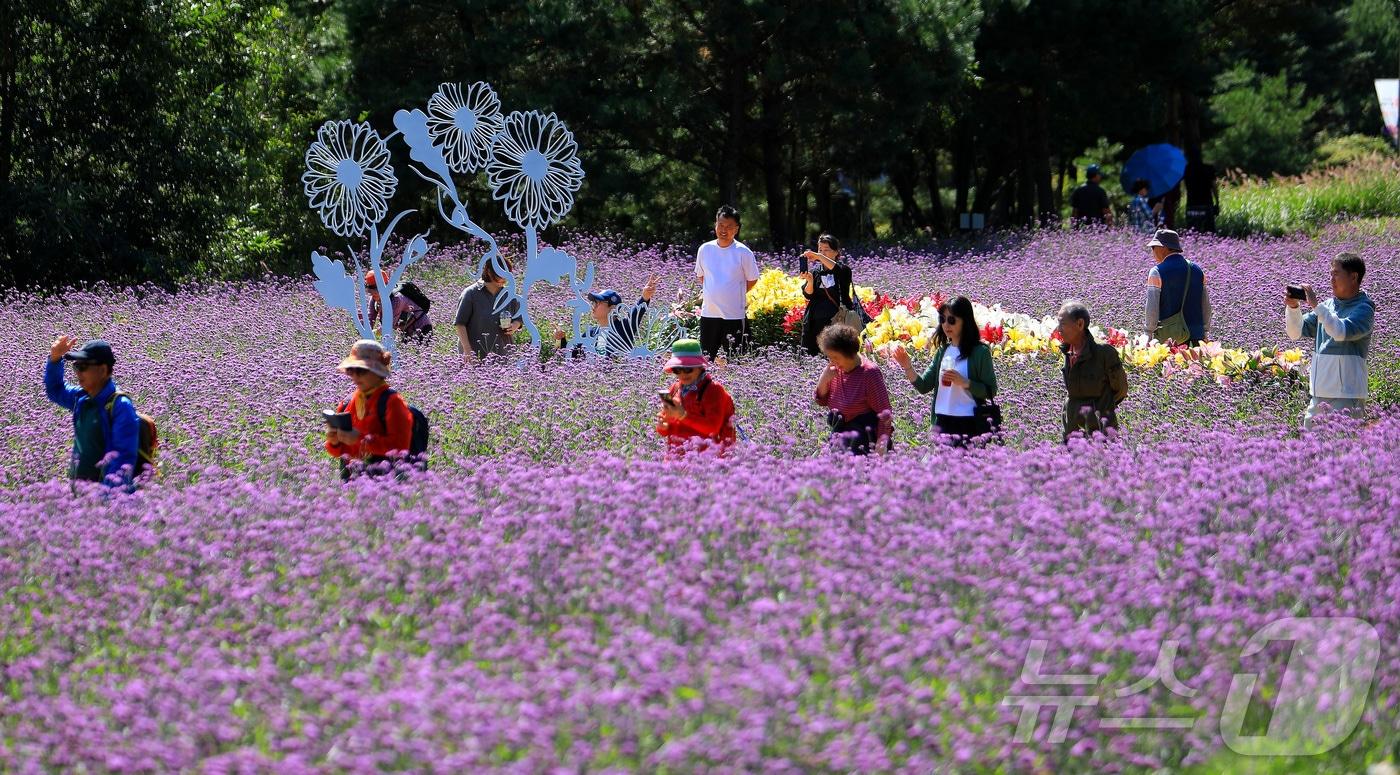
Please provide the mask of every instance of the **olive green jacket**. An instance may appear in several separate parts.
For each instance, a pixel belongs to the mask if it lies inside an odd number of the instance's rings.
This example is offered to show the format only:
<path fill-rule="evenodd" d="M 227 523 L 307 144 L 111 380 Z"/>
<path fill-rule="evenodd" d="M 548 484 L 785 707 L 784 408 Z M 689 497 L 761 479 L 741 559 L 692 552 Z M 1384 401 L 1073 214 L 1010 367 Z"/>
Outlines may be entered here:
<path fill-rule="evenodd" d="M 1067 345 L 1060 346 L 1066 357 L 1062 370 L 1067 392 L 1064 420 L 1064 434 L 1066 438 L 1075 431 L 1091 432 L 1109 427 L 1117 428 L 1116 408 L 1128 395 L 1127 377 L 1118 353 L 1113 347 L 1095 342 L 1088 332 L 1081 356 L 1072 367 L 1069 362 Z"/>

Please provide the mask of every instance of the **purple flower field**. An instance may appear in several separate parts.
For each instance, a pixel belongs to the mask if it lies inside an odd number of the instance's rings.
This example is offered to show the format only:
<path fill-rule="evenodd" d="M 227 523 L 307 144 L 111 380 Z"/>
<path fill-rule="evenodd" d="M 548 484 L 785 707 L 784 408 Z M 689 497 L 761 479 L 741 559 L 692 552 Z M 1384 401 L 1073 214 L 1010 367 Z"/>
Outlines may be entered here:
<path fill-rule="evenodd" d="M 721 370 L 750 440 L 725 459 L 664 460 L 653 425 L 659 365 L 513 361 L 462 368 L 447 324 L 475 253 L 467 245 L 412 268 L 412 278 L 431 295 L 439 336 L 430 347 L 402 349 L 393 383 L 432 420 L 431 471 L 400 482 L 341 482 L 320 446 L 319 411 L 351 392 L 334 367 L 354 337 L 343 315 L 323 307 L 308 278 L 163 291 L 69 290 L 43 299 L 19 296 L 0 309 L 5 404 L 0 496 L 0 770 L 24 772 L 601 771 L 930 772 L 1358 772 L 1388 756 L 1400 733 L 1400 413 L 1380 399 L 1365 424 L 1333 423 L 1299 437 L 1307 381 L 1225 385 L 1130 371 L 1122 441 L 1057 443 L 1063 390 L 1055 362 L 997 360 L 1007 444 L 967 452 L 940 446 L 928 435 L 928 401 L 887 371 L 897 417 L 893 457 L 858 461 L 829 452 L 823 414 L 810 400 L 822 363 L 772 349 Z M 1150 253 L 1126 232 L 1026 236 L 938 254 L 899 250 L 852 257 L 856 281 L 898 296 L 941 290 L 1041 316 L 1077 295 L 1103 324 L 1138 331 Z M 1224 345 L 1283 345 L 1282 285 L 1326 282 L 1328 258 L 1345 249 L 1362 253 L 1378 312 L 1371 358 L 1373 397 L 1395 396 L 1400 377 L 1400 238 L 1346 225 L 1313 237 L 1245 241 L 1187 237 L 1187 255 L 1205 267 Z M 1245 734 L 1265 735 L 1270 704 L 1290 650 L 1241 654 L 1252 634 L 1285 617 L 1355 617 L 1373 626 L 1381 644 L 1371 683 L 1321 692 L 1330 708 L 1367 693 L 1356 729 L 1320 757 L 1244 757 L 1225 745 L 1221 724 L 1234 673 L 1262 673 Z M 133 495 L 110 498 L 62 478 L 73 434 L 69 416 L 43 398 L 42 362 L 56 333 L 109 338 L 118 354 L 117 380 L 160 425 L 162 477 Z M 630 302 L 650 272 L 661 273 L 659 300 L 692 283 L 693 248 L 576 240 L 566 246 Z M 1064 693 L 1082 698 L 1063 740 L 1052 740 L 1053 705 L 1041 710 L 1029 740 L 1016 739 L 1020 709 L 1006 697 Z M 1044 673 L 1092 676 L 1079 686 L 1027 686 L 1022 667 L 1041 643 Z M 1175 689 L 1161 681 L 1119 693 L 1151 674 L 1165 643 L 1175 642 Z M 1187 729 L 1119 730 L 1110 718 L 1187 718 Z M 1347 639 L 1323 645 L 1342 660 L 1362 646 Z M 796 257 L 760 256 L 760 265 L 790 267 Z"/>

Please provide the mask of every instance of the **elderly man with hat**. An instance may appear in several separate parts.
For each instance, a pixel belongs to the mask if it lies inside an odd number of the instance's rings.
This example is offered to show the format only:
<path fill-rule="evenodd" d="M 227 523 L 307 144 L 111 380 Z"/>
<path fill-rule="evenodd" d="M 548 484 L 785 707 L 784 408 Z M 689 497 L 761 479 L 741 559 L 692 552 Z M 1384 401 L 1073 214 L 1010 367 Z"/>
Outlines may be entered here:
<path fill-rule="evenodd" d="M 671 356 L 663 370 L 676 376 L 676 381 L 661 393 L 662 406 L 657 419 L 656 432 L 667 439 L 669 450 L 673 453 L 680 453 L 690 439 L 703 439 L 724 448 L 735 442 L 736 434 L 733 419 L 735 412 L 734 402 L 724 386 L 712 378 L 706 370 L 706 362 L 699 340 L 683 339 L 674 343 Z"/>
<path fill-rule="evenodd" d="M 592 343 L 595 352 L 605 357 L 617 358 L 626 357 L 634 348 L 638 334 L 656 288 L 658 276 L 652 275 L 642 289 L 639 299 L 624 313 L 617 313 L 623 303 L 623 298 L 616 290 L 610 289 L 587 293 L 585 297 L 591 304 L 590 312 L 594 321 L 582 335 L 585 340 Z M 568 338 L 568 333 L 557 329 L 554 334 L 562 350 Z M 581 356 L 584 352 L 581 345 L 575 348 L 574 356 Z"/>
<path fill-rule="evenodd" d="M 1146 313 L 1146 333 L 1156 341 L 1197 346 L 1206 339 L 1212 318 L 1212 310 L 1209 299 L 1203 269 L 1184 257 L 1178 232 L 1161 228 L 1147 244 L 1153 254 L 1156 263 L 1149 271 L 1147 278 Z"/>
<path fill-rule="evenodd" d="M 45 391 L 50 401 L 72 412 L 75 438 L 69 473 L 70 477 L 130 489 L 138 458 L 140 439 L 140 422 L 136 408 L 128 396 L 120 393 L 112 377 L 115 361 L 113 350 L 106 341 L 99 339 L 88 341 L 79 348 L 75 338 L 65 335 L 57 338 L 52 344 L 45 372 Z M 71 363 L 78 384 L 74 385 L 64 382 L 64 361 Z"/>
<path fill-rule="evenodd" d="M 1102 173 L 1098 164 L 1090 164 L 1086 169 L 1087 181 L 1072 192 L 1070 200 L 1072 211 L 1072 224 L 1076 225 L 1093 224 L 1113 226 L 1113 215 L 1108 196 L 1100 184 Z"/>

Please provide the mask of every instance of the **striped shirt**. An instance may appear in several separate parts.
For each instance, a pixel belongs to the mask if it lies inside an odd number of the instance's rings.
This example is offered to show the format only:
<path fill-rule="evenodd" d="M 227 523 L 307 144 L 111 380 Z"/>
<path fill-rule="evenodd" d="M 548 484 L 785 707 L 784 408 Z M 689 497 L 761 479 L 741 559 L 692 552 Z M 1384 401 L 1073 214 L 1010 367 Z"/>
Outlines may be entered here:
<path fill-rule="evenodd" d="M 816 396 L 817 403 L 841 414 L 847 421 L 872 411 L 879 415 L 878 436 L 888 438 L 892 437 L 892 410 L 882 370 L 862 357 L 860 364 L 849 372 L 837 371 L 830 384 L 830 392 L 826 397 Z"/>

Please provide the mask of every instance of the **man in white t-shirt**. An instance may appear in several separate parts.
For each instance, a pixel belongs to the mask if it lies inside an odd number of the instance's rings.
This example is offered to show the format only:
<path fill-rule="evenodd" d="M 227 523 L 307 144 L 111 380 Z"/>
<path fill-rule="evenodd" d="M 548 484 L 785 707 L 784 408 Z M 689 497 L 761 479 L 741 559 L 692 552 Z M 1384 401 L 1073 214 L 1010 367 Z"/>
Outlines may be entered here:
<path fill-rule="evenodd" d="M 747 339 L 746 293 L 757 283 L 759 272 L 753 252 L 736 238 L 741 226 L 739 212 L 733 206 L 725 205 L 718 209 L 715 226 L 716 239 L 702 245 L 697 252 L 695 273 L 702 283 L 702 304 L 700 312 L 700 340 L 703 353 L 712 360 L 716 358 L 722 346 L 730 355 L 743 347 Z"/>

